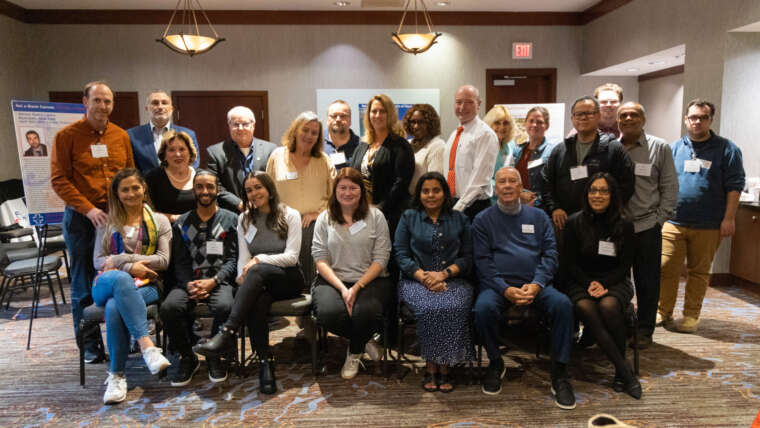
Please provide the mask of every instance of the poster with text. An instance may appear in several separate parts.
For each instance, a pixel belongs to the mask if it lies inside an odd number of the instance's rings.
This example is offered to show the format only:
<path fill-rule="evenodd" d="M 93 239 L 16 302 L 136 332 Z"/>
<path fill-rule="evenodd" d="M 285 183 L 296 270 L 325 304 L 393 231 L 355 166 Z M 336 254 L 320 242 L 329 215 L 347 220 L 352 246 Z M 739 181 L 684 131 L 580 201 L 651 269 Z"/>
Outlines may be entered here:
<path fill-rule="evenodd" d="M 565 103 L 545 103 L 543 104 L 502 104 L 507 108 L 514 120 L 517 128 L 515 132 L 514 141 L 518 144 L 525 142 L 528 138 L 525 128 L 525 121 L 527 113 L 530 109 L 537 106 L 541 106 L 547 109 L 549 113 L 549 127 L 545 133 L 546 142 L 555 143 L 563 141 L 565 134 L 564 130 L 565 116 Z"/>
<path fill-rule="evenodd" d="M 18 154 L 30 224 L 39 225 L 61 223 L 65 204 L 53 190 L 50 183 L 50 158 L 54 137 L 60 129 L 81 119 L 86 110 L 82 104 L 57 103 L 38 101 L 28 101 L 12 100 L 11 105 L 15 128 Z"/>

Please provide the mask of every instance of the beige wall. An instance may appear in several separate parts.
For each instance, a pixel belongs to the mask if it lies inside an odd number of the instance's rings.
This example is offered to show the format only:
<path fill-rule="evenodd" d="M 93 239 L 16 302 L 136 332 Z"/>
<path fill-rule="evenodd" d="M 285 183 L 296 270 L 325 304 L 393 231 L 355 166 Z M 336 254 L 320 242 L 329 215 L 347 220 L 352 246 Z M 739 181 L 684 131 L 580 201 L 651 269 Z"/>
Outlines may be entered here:
<path fill-rule="evenodd" d="M 645 107 L 647 115 L 646 132 L 664 139 L 668 142 L 672 142 L 682 137 L 681 125 L 683 98 L 683 73 L 639 82 L 639 102 Z"/>
<path fill-rule="evenodd" d="M 106 78 L 116 90 L 139 91 L 141 99 L 150 89 L 157 87 L 173 90 L 267 90 L 269 94 L 269 122 L 271 139 L 278 140 L 292 119 L 301 111 L 316 108 L 316 88 L 440 88 L 442 129 L 446 136 L 456 126 L 453 111 L 453 93 L 462 83 L 472 83 L 484 89 L 486 68 L 556 67 L 558 71 L 557 93 L 559 102 L 569 103 L 609 79 L 596 77 L 580 77 L 582 27 L 464 27 L 436 27 L 444 34 L 439 43 L 426 53 L 416 56 L 401 53 L 389 39 L 391 29 L 383 26 L 224 26 L 216 28 L 227 40 L 206 54 L 190 58 L 173 53 L 154 40 L 163 29 L 159 26 L 15 25 L 30 33 L 33 45 L 25 54 L 24 61 L 31 61 L 38 73 L 28 78 L 31 89 L 25 96 L 46 100 L 49 90 L 79 90 L 85 81 Z M 510 57 L 511 42 L 527 40 L 535 42 L 535 55 L 532 61 L 513 61 Z M 633 98 L 638 95 L 638 83 L 635 78 L 616 79 Z M 11 88 L 0 88 L 0 99 L 7 99 Z M 19 57 L 12 68 L 23 68 Z M 566 116 L 566 129 L 571 124 Z"/>

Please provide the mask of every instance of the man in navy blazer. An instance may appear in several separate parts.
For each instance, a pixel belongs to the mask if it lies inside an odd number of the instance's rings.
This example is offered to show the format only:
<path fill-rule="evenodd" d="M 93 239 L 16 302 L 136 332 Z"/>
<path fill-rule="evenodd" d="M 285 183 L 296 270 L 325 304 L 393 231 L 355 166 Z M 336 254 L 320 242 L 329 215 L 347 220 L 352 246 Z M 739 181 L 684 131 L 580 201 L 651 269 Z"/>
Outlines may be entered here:
<path fill-rule="evenodd" d="M 251 171 L 265 171 L 268 160 L 271 154 L 277 146 L 267 141 L 254 138 L 255 122 L 255 116 L 249 108 L 241 106 L 231 108 L 227 115 L 230 138 L 207 148 L 208 158 L 208 168 L 218 176 L 220 181 L 219 203 L 221 207 L 237 213 L 242 212 L 245 195 L 244 184 L 244 176 Z"/>
<path fill-rule="evenodd" d="M 171 99 L 165 91 L 158 90 L 150 93 L 147 98 L 146 110 L 152 115 L 149 123 L 131 128 L 127 130 L 131 142 L 135 166 L 144 175 L 151 170 L 159 166 L 158 152 L 163 134 L 170 129 L 187 133 L 191 137 L 197 153 L 199 149 L 196 135 L 193 130 L 171 123 L 173 108 Z M 199 157 L 196 158 L 192 166 L 197 169 L 199 165 Z"/>

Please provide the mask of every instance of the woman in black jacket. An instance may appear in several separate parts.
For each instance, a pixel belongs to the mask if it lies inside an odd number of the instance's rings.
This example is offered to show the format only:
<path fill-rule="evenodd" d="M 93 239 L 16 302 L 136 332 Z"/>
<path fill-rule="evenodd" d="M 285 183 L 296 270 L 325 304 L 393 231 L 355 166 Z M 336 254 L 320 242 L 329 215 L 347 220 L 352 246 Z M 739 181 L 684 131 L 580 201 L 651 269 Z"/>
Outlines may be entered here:
<path fill-rule="evenodd" d="M 626 330 L 624 311 L 633 296 L 630 274 L 634 251 L 634 234 L 631 222 L 623 218 L 620 191 L 616 181 L 609 173 L 601 172 L 593 175 L 587 182 L 583 210 L 568 218 L 564 245 L 564 258 L 567 282 L 564 291 L 574 303 L 577 316 L 591 332 L 600 348 L 615 366 L 616 371 L 612 388 L 619 392 L 624 391 L 638 400 L 643 392 L 639 382 L 625 358 Z"/>
<path fill-rule="evenodd" d="M 382 211 L 388 223 L 391 237 L 393 235 L 401 214 L 411 200 L 408 190 L 414 171 L 414 153 L 410 145 L 404 138 L 405 133 L 398 119 L 398 113 L 391 99 L 384 93 L 372 97 L 368 103 L 364 119 L 365 136 L 353 155 L 351 166 L 361 172 L 371 198 L 371 203 Z"/>

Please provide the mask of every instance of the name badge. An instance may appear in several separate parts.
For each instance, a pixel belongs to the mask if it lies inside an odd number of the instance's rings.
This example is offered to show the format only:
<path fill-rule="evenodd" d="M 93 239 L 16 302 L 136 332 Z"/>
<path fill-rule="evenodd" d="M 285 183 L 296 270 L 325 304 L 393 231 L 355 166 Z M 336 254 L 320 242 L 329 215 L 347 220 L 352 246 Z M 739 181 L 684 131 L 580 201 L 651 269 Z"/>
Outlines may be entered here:
<path fill-rule="evenodd" d="M 206 254 L 209 255 L 223 255 L 224 251 L 223 244 L 223 242 L 219 241 L 207 241 L 206 244 Z"/>
<path fill-rule="evenodd" d="M 529 169 L 531 169 L 544 164 L 544 159 L 542 158 L 541 158 L 528 162 L 527 167 Z"/>
<path fill-rule="evenodd" d="M 580 180 L 588 177 L 588 170 L 586 165 L 582 165 L 580 166 L 574 167 L 570 169 L 571 180 L 574 181 Z"/>
<path fill-rule="evenodd" d="M 103 158 L 108 157 L 108 153 L 107 146 L 104 144 L 94 144 L 90 146 L 93 158 Z"/>
<path fill-rule="evenodd" d="M 257 232 L 257 228 L 255 226 L 251 225 L 245 235 L 245 238 L 248 243 L 251 243 L 255 236 Z"/>
<path fill-rule="evenodd" d="M 598 254 L 608 256 L 612 256 L 612 257 L 616 256 L 616 253 L 614 243 L 609 241 L 599 241 L 598 250 Z"/>
<path fill-rule="evenodd" d="M 334 166 L 336 165 L 340 165 L 346 163 L 346 158 L 344 153 L 342 152 L 334 152 L 329 155 L 330 160 Z"/>
<path fill-rule="evenodd" d="M 711 161 L 702 159 L 697 159 L 700 163 L 701 167 L 709 170 L 711 166 Z"/>
<path fill-rule="evenodd" d="M 522 233 L 527 234 L 534 234 L 535 232 L 534 225 L 532 224 L 522 224 Z"/>
<path fill-rule="evenodd" d="M 697 173 L 699 172 L 701 168 L 701 164 L 699 160 L 686 160 L 684 163 L 684 171 L 687 172 L 693 173 Z"/>
<path fill-rule="evenodd" d="M 298 178 L 298 173 L 294 171 L 292 172 L 287 172 L 286 175 L 286 179 L 289 180 L 294 180 Z"/>
<path fill-rule="evenodd" d="M 135 227 L 129 226 L 125 226 L 124 228 L 125 234 L 127 238 L 132 238 L 136 229 Z"/>
<path fill-rule="evenodd" d="M 647 177 L 651 176 L 652 164 L 650 163 L 640 163 L 636 162 L 635 165 L 635 175 L 639 176 L 643 176 Z"/>
<path fill-rule="evenodd" d="M 349 227 L 349 231 L 351 235 L 354 235 L 363 229 L 367 226 L 366 222 L 364 220 L 360 220 Z"/>

